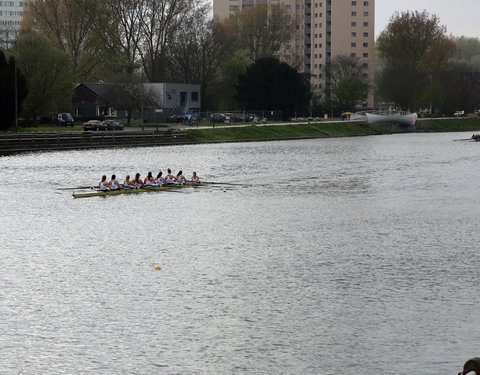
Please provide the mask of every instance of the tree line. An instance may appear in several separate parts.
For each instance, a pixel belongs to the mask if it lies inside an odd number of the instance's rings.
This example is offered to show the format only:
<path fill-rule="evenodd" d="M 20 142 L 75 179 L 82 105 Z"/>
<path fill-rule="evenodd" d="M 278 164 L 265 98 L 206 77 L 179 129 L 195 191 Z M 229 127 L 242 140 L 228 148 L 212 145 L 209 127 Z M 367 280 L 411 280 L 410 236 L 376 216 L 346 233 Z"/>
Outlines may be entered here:
<path fill-rule="evenodd" d="M 437 17 L 426 12 L 411 12 L 395 13 L 377 41 L 378 63 L 375 86 L 366 82 L 362 60 L 348 55 L 335 55 L 323 71 L 329 82 L 330 93 L 316 92 L 310 88 L 308 75 L 297 73 L 303 56 L 289 56 L 289 64 L 285 64 L 285 44 L 290 41 L 297 25 L 282 6 L 261 4 L 234 13 L 224 20 L 212 19 L 209 1 L 203 0 L 33 0 L 27 8 L 21 30 L 14 46 L 5 51 L 1 77 L 7 76 L 9 61 L 14 61 L 24 82 L 24 100 L 18 100 L 26 117 L 34 120 L 43 114 L 69 109 L 74 85 L 79 82 L 102 82 L 122 85 L 123 95 L 111 95 L 112 106 L 134 109 L 140 105 L 138 85 L 144 82 L 200 83 L 202 88 L 202 110 L 265 109 L 282 110 L 285 117 L 301 114 L 348 110 L 354 110 L 373 90 L 378 101 L 388 101 L 403 109 L 429 108 L 447 113 L 458 109 L 471 110 L 478 104 L 478 71 L 480 64 L 480 42 L 477 38 L 450 38 Z"/>
<path fill-rule="evenodd" d="M 388 25 L 378 38 L 376 46 L 378 51 L 379 63 L 377 71 L 376 100 L 390 102 L 403 109 L 414 111 L 420 109 L 426 109 L 434 113 L 452 114 L 457 110 L 471 112 L 480 105 L 480 40 L 475 38 L 453 37 L 447 35 L 445 26 L 441 25 L 440 19 L 435 15 L 431 15 L 426 11 L 420 12 L 410 12 L 394 13 Z"/>

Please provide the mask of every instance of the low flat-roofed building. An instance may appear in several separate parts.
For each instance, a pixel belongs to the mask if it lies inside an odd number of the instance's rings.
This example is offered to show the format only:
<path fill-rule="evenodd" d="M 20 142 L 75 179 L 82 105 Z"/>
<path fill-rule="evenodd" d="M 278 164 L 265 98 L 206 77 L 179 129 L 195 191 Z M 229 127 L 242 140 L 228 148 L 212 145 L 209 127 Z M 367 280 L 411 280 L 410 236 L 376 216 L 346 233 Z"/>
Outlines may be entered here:
<path fill-rule="evenodd" d="M 201 84 L 165 83 L 147 83 L 134 85 L 106 83 L 80 83 L 75 87 L 72 101 L 73 115 L 78 117 L 87 118 L 109 117 L 125 120 L 128 116 L 128 108 L 122 105 L 119 99 L 123 85 L 127 91 L 136 93 L 144 97 L 143 104 L 143 117 L 138 104 L 131 112 L 131 120 L 142 120 L 149 123 L 164 122 L 171 116 L 200 112 L 201 106 Z"/>

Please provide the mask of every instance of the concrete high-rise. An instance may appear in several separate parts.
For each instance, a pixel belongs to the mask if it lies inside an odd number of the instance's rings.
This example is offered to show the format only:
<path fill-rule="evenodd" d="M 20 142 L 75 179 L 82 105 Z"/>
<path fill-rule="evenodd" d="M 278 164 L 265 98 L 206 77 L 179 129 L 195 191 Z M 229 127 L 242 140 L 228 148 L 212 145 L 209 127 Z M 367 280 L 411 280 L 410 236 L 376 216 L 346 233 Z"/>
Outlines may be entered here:
<path fill-rule="evenodd" d="M 24 13 L 24 9 L 28 1 L 10 1 L 0 0 L 0 47 L 7 47 L 13 43 L 17 36 Z"/>
<path fill-rule="evenodd" d="M 333 58 L 338 55 L 346 55 L 359 58 L 365 69 L 364 79 L 371 84 L 373 83 L 374 68 L 375 0 L 213 0 L 214 15 L 223 18 L 227 17 L 230 13 L 257 4 L 275 4 L 284 6 L 291 17 L 295 21 L 295 25 L 291 40 L 285 44 L 281 56 L 282 60 L 300 67 L 299 71 L 309 75 L 312 89 L 318 95 L 323 97 L 330 94 L 330 83 L 326 71 Z M 369 95 L 368 99 L 364 106 L 373 107 L 373 95 Z"/>

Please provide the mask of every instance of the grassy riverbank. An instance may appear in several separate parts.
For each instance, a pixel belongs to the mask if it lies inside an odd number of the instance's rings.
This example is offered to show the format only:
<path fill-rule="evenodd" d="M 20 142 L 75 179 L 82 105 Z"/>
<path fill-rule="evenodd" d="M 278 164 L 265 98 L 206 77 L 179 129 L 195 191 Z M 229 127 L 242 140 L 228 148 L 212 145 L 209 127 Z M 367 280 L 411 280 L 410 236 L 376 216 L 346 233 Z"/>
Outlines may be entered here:
<path fill-rule="evenodd" d="M 350 136 L 355 136 L 389 134 L 393 133 L 391 124 L 381 124 L 371 125 L 365 122 L 337 122 L 333 123 L 295 124 L 278 126 L 274 125 L 266 126 L 252 126 L 229 128 L 190 129 L 185 132 L 198 142 L 244 141 L 261 140 L 299 139 L 304 138 L 320 138 Z M 480 118 L 478 119 L 457 119 L 423 120 L 417 122 L 417 132 L 441 132 L 474 131 L 480 130 Z"/>
<path fill-rule="evenodd" d="M 437 119 L 417 121 L 416 128 L 417 132 L 450 132 L 473 131 L 480 131 L 480 118 L 456 118 L 454 119 Z"/>

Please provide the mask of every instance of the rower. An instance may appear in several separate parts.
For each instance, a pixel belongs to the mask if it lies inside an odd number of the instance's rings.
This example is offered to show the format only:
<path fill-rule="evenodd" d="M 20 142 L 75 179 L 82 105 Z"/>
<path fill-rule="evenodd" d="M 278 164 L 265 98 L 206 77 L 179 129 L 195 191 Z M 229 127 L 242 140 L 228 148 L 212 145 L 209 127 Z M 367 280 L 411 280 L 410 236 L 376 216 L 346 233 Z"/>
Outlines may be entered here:
<path fill-rule="evenodd" d="M 168 184 L 172 184 L 176 181 L 176 177 L 175 176 L 171 174 L 171 170 L 169 167 L 167 170 L 167 176 L 165 178 L 165 183 Z"/>
<path fill-rule="evenodd" d="M 127 175 L 123 183 L 123 188 L 126 189 L 130 189 L 134 187 L 134 183 L 130 180 L 130 175 Z"/>
<path fill-rule="evenodd" d="M 164 172 L 160 171 L 157 176 L 156 178 L 156 182 L 158 186 L 161 186 L 165 184 L 165 180 L 162 176 L 163 173 Z"/>
<path fill-rule="evenodd" d="M 153 186 L 155 182 L 155 178 L 153 177 L 152 172 L 148 172 L 147 176 L 144 181 L 144 186 Z"/>
<path fill-rule="evenodd" d="M 177 185 L 178 184 L 184 184 L 186 183 L 186 179 L 183 175 L 182 171 L 181 170 L 177 173 L 176 178 Z"/>
<path fill-rule="evenodd" d="M 108 184 L 106 175 L 103 175 L 101 180 L 99 184 L 99 189 L 102 191 L 107 191 L 108 189 Z"/>
<path fill-rule="evenodd" d="M 116 175 L 112 175 L 111 179 L 108 184 L 110 190 L 117 190 L 121 187 L 116 179 Z"/>
<path fill-rule="evenodd" d="M 196 172 L 194 171 L 190 180 L 191 182 L 195 183 L 199 183 L 200 181 L 200 179 Z"/>
<path fill-rule="evenodd" d="M 135 188 L 139 188 L 143 187 L 143 182 L 140 178 L 140 173 L 136 173 L 135 177 L 133 181 L 133 183 L 135 187 Z"/>

